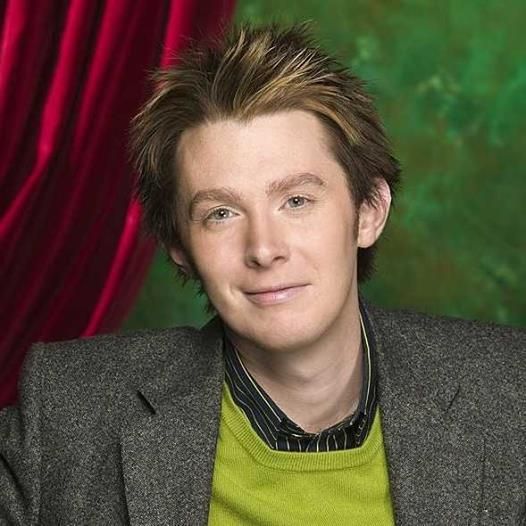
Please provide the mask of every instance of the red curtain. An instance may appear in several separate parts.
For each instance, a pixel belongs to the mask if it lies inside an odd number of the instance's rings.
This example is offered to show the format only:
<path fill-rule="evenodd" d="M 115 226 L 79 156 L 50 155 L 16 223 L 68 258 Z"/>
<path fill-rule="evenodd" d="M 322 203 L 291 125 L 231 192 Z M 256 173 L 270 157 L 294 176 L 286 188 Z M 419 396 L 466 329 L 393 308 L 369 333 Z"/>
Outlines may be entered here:
<path fill-rule="evenodd" d="M 2 129 L 0 147 L 0 407 L 15 401 L 17 376 L 27 350 L 32 342 L 68 339 L 116 330 L 130 309 L 151 260 L 153 246 L 140 235 L 140 208 L 132 198 L 133 174 L 127 160 L 127 132 L 131 118 L 147 95 L 147 73 L 160 64 L 167 65 L 190 38 L 205 38 L 218 32 L 232 14 L 235 0 L 70 0 L 11 0 L 0 4 L 0 125 Z"/>

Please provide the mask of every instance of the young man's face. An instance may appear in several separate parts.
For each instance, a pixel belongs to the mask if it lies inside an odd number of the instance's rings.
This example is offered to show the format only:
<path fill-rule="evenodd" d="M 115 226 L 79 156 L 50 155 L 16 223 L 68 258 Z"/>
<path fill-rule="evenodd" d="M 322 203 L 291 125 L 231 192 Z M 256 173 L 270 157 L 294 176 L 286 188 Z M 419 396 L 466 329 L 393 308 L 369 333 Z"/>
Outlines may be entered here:
<path fill-rule="evenodd" d="M 247 123 L 226 120 L 200 126 L 183 133 L 177 152 L 179 172 L 179 220 L 186 250 L 174 249 L 171 253 L 174 260 L 188 268 L 191 259 L 207 294 L 222 319 L 239 340 L 272 351 L 298 350 L 329 337 L 357 315 L 357 288 L 356 265 L 357 248 L 370 246 L 379 235 L 387 216 L 389 198 L 384 208 L 362 205 L 358 225 L 357 211 L 350 196 L 344 172 L 329 150 L 326 132 L 317 118 L 309 113 L 297 110 L 256 117 Z"/>

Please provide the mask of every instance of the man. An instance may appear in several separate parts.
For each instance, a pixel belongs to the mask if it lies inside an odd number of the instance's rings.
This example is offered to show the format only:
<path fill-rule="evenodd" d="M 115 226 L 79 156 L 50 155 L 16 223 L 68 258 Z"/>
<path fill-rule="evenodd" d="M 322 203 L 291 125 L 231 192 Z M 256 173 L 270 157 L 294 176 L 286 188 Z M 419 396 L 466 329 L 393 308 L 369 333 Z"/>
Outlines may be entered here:
<path fill-rule="evenodd" d="M 217 316 L 201 331 L 184 328 L 96 338 L 38 346 L 30 353 L 22 380 L 20 408 L 9 408 L 0 415 L 0 518 L 7 524 L 376 524 L 520 524 L 526 522 L 525 379 L 526 333 L 508 328 L 405 312 L 388 312 L 368 304 L 358 295 L 358 283 L 371 275 L 375 245 L 385 225 L 399 175 L 374 107 L 361 82 L 315 46 L 304 27 L 282 29 L 275 27 L 237 30 L 222 44 L 188 51 L 173 69 L 158 74 L 156 92 L 134 121 L 133 150 L 139 174 L 138 188 L 148 228 L 168 252 L 184 278 L 198 280 Z"/>

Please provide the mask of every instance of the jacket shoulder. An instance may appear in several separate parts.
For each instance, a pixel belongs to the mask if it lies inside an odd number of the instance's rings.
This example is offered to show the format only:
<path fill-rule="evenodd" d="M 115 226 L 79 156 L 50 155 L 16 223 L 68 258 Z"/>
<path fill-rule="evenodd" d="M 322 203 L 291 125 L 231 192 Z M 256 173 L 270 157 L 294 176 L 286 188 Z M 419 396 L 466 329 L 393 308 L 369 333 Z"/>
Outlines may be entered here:
<path fill-rule="evenodd" d="M 66 341 L 35 344 L 29 353 L 28 364 L 39 363 L 35 373 L 45 375 L 47 380 L 60 381 L 60 378 L 68 378 L 71 382 L 90 383 L 107 380 L 130 379 L 147 375 L 149 371 L 155 370 L 169 362 L 184 362 L 191 348 L 198 344 L 200 337 L 200 330 L 190 327 L 180 327 L 167 329 L 141 331 L 129 333 L 106 334 Z"/>
<path fill-rule="evenodd" d="M 526 358 L 526 329 L 481 321 L 429 314 L 408 310 L 394 310 L 368 305 L 368 311 L 373 319 L 376 328 L 388 339 L 404 340 L 408 342 L 415 342 L 432 346 L 439 345 L 443 348 L 448 348 L 452 354 L 458 354 L 459 348 L 468 353 L 472 359 L 480 359 L 512 360 L 515 364 L 519 362 L 523 364 Z"/>
<path fill-rule="evenodd" d="M 125 415 L 138 402 L 137 391 L 143 385 L 166 374 L 174 383 L 183 382 L 200 366 L 198 357 L 203 353 L 203 338 L 201 330 L 190 327 L 179 327 L 169 329 L 141 331 L 133 333 L 110 334 L 59 342 L 35 344 L 28 354 L 24 366 L 20 384 L 20 403 L 24 402 L 30 392 L 32 397 L 38 393 L 39 403 L 44 410 L 53 413 L 53 419 L 73 422 L 81 418 L 86 422 L 100 418 L 106 419 L 108 415 Z"/>
<path fill-rule="evenodd" d="M 480 321 L 433 315 L 405 310 L 390 310 L 368 305 L 368 309 L 379 344 L 379 352 L 383 354 L 394 369 L 402 376 L 409 364 L 422 386 L 428 385 L 434 378 L 455 377 L 480 400 L 485 400 L 488 409 L 494 405 L 496 411 L 521 406 L 526 412 L 526 403 L 523 392 L 526 381 L 526 333 L 524 329 Z"/>

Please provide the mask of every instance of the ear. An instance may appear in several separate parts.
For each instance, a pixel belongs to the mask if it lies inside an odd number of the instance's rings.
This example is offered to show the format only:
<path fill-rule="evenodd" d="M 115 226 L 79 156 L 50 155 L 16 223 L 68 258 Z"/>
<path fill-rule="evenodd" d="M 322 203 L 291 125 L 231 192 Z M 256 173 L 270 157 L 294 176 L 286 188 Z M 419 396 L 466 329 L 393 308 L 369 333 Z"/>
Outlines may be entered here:
<path fill-rule="evenodd" d="M 376 191 L 377 195 L 372 203 L 364 201 L 361 205 L 359 211 L 359 220 L 357 242 L 358 246 L 362 248 L 367 248 L 373 245 L 380 236 L 383 230 L 387 220 L 391 203 L 391 193 L 388 184 L 384 179 L 380 179 L 376 184 Z"/>
<path fill-rule="evenodd" d="M 168 251 L 171 258 L 174 262 L 178 268 L 180 268 L 187 276 L 191 276 L 192 272 L 190 263 L 186 254 L 186 252 L 182 246 L 174 246 L 176 247 L 171 247 Z"/>

